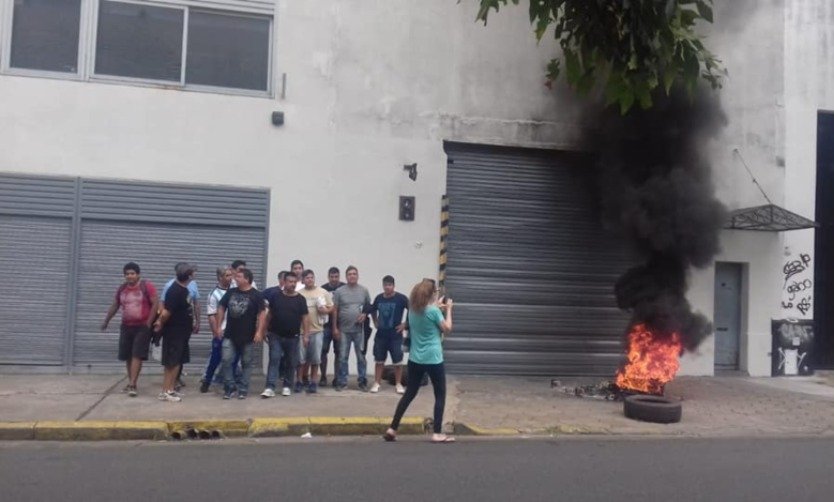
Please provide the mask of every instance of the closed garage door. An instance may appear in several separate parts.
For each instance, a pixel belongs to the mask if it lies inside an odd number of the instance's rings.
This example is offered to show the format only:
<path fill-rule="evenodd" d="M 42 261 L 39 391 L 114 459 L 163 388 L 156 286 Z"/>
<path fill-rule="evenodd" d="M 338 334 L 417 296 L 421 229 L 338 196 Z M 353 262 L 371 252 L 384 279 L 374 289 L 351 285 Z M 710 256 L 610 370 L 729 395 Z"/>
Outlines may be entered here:
<path fill-rule="evenodd" d="M 122 279 L 122 265 L 131 260 L 141 265 L 143 275 L 161 288 L 173 275 L 173 267 L 177 261 L 190 261 L 198 266 L 197 278 L 201 289 L 201 333 L 192 339 L 192 364 L 202 365 L 210 350 L 210 335 L 205 314 L 205 299 L 215 283 L 215 269 L 237 259 L 246 260 L 260 284 L 264 284 L 269 204 L 269 190 L 211 186 L 177 185 L 0 174 L 0 274 L 11 287 L 0 306 L 0 365 L 56 365 L 85 370 L 122 371 L 124 366 L 116 360 L 119 314 L 105 334 L 98 329 Z"/>
<path fill-rule="evenodd" d="M 71 219 L 0 215 L 0 274 L 7 286 L 0 308 L 0 364 L 12 364 L 63 365 L 67 320 L 67 308 Z"/>
<path fill-rule="evenodd" d="M 0 364 L 29 365 L 63 365 L 66 349 L 68 312 L 71 238 L 76 185 L 74 180 L 43 178 L 36 181 L 23 177 L 0 175 L 0 274 L 6 285 L 6 292 L 0 305 Z"/>
<path fill-rule="evenodd" d="M 564 153 L 447 143 L 446 150 L 448 157 L 447 188 L 450 215 L 446 277 L 447 292 L 455 301 L 455 333 L 444 342 L 448 369 L 461 373 L 552 375 L 612 375 L 620 361 L 622 336 L 629 318 L 616 307 L 613 289 L 616 278 L 628 268 L 631 261 L 623 245 L 604 233 L 594 203 L 591 177 L 577 156 Z"/>
<path fill-rule="evenodd" d="M 117 366 L 116 357 L 119 317 L 115 317 L 107 333 L 100 333 L 99 326 L 119 284 L 123 265 L 130 260 L 140 264 L 143 277 L 150 280 L 161 289 L 174 275 L 173 266 L 181 260 L 198 265 L 196 279 L 200 287 L 201 331 L 192 337 L 192 364 L 203 365 L 210 352 L 210 332 L 205 314 L 206 297 L 215 284 L 215 268 L 229 264 L 235 259 L 243 259 L 253 271 L 259 284 L 263 284 L 266 243 L 267 192 L 225 188 L 172 186 L 168 185 L 108 182 L 84 180 L 82 184 L 82 215 L 74 356 L 74 366 Z"/>
<path fill-rule="evenodd" d="M 258 274 L 263 270 L 264 229 L 255 229 L 209 226 L 170 225 L 98 221 L 85 221 L 82 226 L 82 232 L 78 288 L 77 318 L 74 356 L 76 365 L 115 363 L 120 317 L 115 317 L 107 334 L 100 333 L 99 326 L 121 280 L 122 267 L 128 261 L 134 261 L 140 265 L 143 277 L 148 279 L 161 289 L 166 282 L 174 276 L 173 267 L 177 261 L 187 261 L 198 266 L 196 277 L 201 293 L 201 332 L 192 338 L 192 363 L 203 363 L 210 351 L 210 332 L 205 314 L 206 297 L 215 284 L 214 270 L 238 258 L 244 259 L 249 267 Z"/>

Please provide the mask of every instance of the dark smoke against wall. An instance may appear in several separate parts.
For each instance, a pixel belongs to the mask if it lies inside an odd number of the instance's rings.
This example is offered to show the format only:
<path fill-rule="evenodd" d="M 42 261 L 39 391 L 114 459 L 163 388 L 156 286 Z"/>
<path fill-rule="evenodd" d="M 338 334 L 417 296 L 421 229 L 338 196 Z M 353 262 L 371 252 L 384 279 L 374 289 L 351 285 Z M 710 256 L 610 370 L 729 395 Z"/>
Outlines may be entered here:
<path fill-rule="evenodd" d="M 599 192 L 604 225 L 626 239 L 635 249 L 643 263 L 629 270 L 618 279 L 615 288 L 618 306 L 632 312 L 632 325 L 643 322 L 657 336 L 670 336 L 672 332 L 678 332 L 685 349 L 693 351 L 713 330 L 707 317 L 693 311 L 685 296 L 687 288 L 687 273 L 691 267 L 707 267 L 719 250 L 719 232 L 726 220 L 726 208 L 715 198 L 707 145 L 727 121 L 715 95 L 706 91 L 691 99 L 681 93 L 657 100 L 649 110 L 634 109 L 625 116 L 610 108 L 587 120 L 586 149 L 595 153 Z"/>

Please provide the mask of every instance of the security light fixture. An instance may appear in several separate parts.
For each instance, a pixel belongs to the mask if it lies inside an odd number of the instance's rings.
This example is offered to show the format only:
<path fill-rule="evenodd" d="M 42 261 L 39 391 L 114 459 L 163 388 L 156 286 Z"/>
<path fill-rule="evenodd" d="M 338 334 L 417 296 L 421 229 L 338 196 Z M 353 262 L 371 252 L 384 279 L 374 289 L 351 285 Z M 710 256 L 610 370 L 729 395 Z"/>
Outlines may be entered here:
<path fill-rule="evenodd" d="M 414 164 L 408 164 L 403 166 L 403 170 L 408 171 L 408 176 L 412 181 L 416 181 L 417 177 L 417 163 L 412 163 Z"/>
<path fill-rule="evenodd" d="M 284 113 L 281 111 L 273 111 L 271 117 L 272 124 L 275 126 L 282 126 L 284 123 Z"/>

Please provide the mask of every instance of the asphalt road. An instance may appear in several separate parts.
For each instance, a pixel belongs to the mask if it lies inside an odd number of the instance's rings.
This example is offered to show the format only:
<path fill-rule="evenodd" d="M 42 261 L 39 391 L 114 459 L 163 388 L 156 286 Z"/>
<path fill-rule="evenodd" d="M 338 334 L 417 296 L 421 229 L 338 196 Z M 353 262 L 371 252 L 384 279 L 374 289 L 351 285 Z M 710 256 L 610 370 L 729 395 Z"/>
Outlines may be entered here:
<path fill-rule="evenodd" d="M 390 443 L 368 439 L 236 441 L 177 443 L 0 443 L 0 501 L 100 501 L 337 500 L 427 500 L 656 501 L 834 501 L 834 439 L 646 439 L 460 440 L 455 444 L 435 445 L 413 439 Z"/>

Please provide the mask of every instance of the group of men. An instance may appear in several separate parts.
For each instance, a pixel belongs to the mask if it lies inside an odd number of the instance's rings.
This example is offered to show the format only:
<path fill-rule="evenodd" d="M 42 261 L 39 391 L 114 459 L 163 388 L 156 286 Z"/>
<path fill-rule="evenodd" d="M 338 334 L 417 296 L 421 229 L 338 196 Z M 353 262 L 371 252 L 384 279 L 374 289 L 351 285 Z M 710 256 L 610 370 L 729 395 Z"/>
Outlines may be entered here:
<path fill-rule="evenodd" d="M 278 285 L 259 290 L 245 262 L 237 259 L 228 267 L 216 269 L 217 283 L 208 296 L 206 312 L 212 337 L 210 358 L 201 381 L 200 392 L 207 393 L 213 383 L 223 383 L 223 399 L 245 399 L 249 394 L 250 379 L 254 366 L 254 345 L 264 342 L 268 345 L 269 363 L 262 398 L 274 397 L 280 385 L 283 397 L 302 392 L 317 393 L 319 386 L 327 385 L 327 362 L 331 344 L 334 352 L 334 374 L 332 385 L 338 391 L 346 389 L 348 380 L 348 357 L 352 345 L 357 361 L 358 389 L 378 393 L 386 359 L 389 354 L 395 366 L 396 392 L 402 394 L 403 341 L 408 324 L 404 321 L 408 305 L 407 297 L 395 291 L 394 277 L 383 277 L 383 291 L 371 302 L 368 289 L 358 283 L 359 271 L 352 265 L 345 270 L 347 283 L 341 281 L 341 271 L 336 267 L 330 267 L 326 284 L 317 287 L 314 271 L 305 269 L 301 260 L 293 260 L 289 270 L 278 273 Z M 161 362 L 165 370 L 159 400 L 177 402 L 182 400 L 182 366 L 190 361 L 189 338 L 200 331 L 200 295 L 194 276 L 197 267 L 182 262 L 175 265 L 175 277 L 167 283 L 158 297 L 153 283 L 141 278 L 139 265 L 132 262 L 124 266 L 124 282 L 117 290 L 102 326 L 103 332 L 120 307 L 122 311 L 118 356 L 125 363 L 129 381 L 124 390 L 129 396 L 137 396 L 137 382 L 142 365 L 150 353 L 150 344 L 161 345 Z M 371 333 L 371 318 L 376 329 L 374 352 L 375 368 L 373 385 L 368 388 L 365 353 Z"/>

